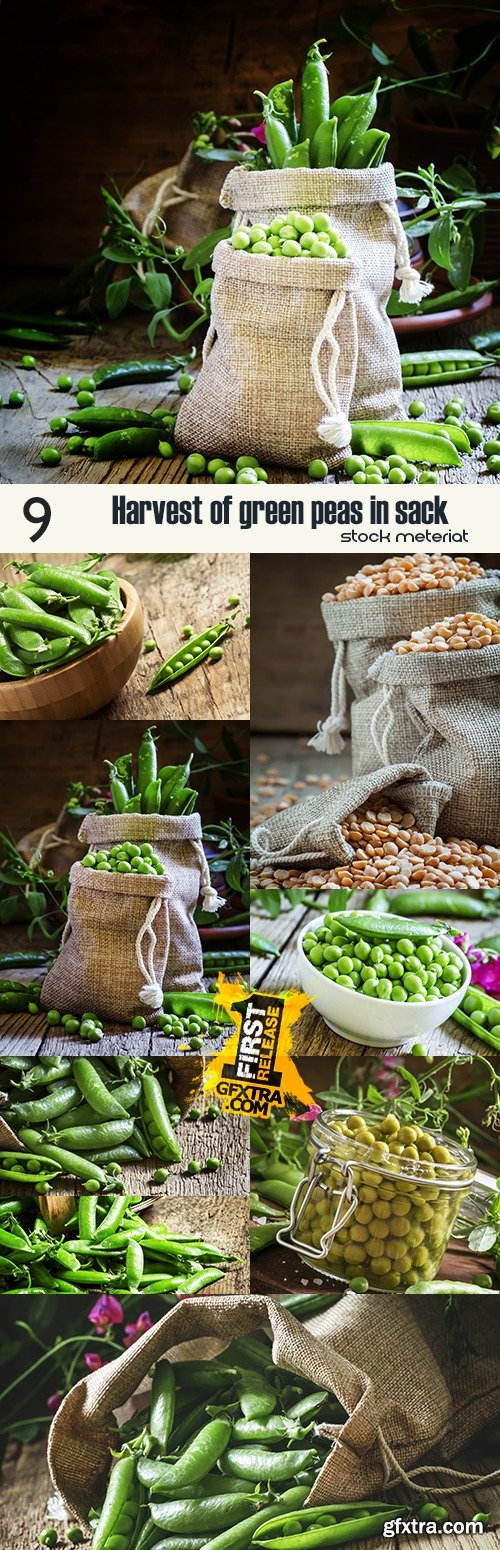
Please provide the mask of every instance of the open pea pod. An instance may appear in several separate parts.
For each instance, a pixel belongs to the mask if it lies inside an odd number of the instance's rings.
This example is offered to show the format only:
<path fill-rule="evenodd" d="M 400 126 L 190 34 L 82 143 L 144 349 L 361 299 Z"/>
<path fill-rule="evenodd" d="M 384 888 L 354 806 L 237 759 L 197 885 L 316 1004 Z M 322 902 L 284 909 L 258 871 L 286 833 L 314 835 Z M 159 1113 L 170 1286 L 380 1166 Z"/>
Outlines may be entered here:
<path fill-rule="evenodd" d="M 409 421 L 404 427 L 394 422 L 358 421 L 351 424 L 351 445 L 354 453 L 364 453 L 376 458 L 398 453 L 413 462 L 421 462 L 434 466 L 461 466 L 461 457 L 452 440 L 441 434 L 425 432 L 412 426 Z"/>
<path fill-rule="evenodd" d="M 335 922 L 347 935 L 353 938 L 359 937 L 374 942 L 392 942 L 404 937 L 416 943 L 427 942 L 430 936 L 439 936 L 444 928 L 437 923 L 429 920 L 419 921 L 398 916 L 385 914 L 379 917 L 369 912 L 352 910 L 348 912 L 340 912 L 332 914 Z"/>

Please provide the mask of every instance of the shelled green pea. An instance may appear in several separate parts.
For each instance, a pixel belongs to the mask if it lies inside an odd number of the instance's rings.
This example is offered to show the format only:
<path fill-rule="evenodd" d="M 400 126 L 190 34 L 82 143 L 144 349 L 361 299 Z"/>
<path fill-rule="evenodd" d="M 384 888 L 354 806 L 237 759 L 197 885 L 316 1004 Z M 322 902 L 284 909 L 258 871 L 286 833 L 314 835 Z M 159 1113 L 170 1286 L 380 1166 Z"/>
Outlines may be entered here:
<path fill-rule="evenodd" d="M 130 841 L 118 843 L 109 848 L 103 848 L 96 851 L 89 851 L 82 859 L 82 865 L 87 868 L 92 868 L 99 872 L 116 872 L 122 874 L 135 873 L 152 876 L 164 874 L 164 867 L 155 853 L 152 845 L 148 841 L 138 845 Z"/>
<path fill-rule="evenodd" d="M 318 211 L 314 216 L 292 209 L 284 216 L 277 216 L 269 225 L 257 224 L 247 228 L 239 227 L 230 240 L 235 251 L 264 256 L 328 258 L 335 260 L 346 257 L 347 246 L 335 230 L 329 214 Z"/>
<path fill-rule="evenodd" d="M 407 937 L 371 945 L 364 939 L 352 940 L 332 921 L 331 925 L 324 923 L 304 936 L 303 949 L 310 962 L 327 978 L 345 988 L 363 995 L 389 1001 L 418 1003 L 433 1002 L 451 995 L 462 985 L 464 977 L 463 965 L 447 938 L 445 946 L 441 936 L 430 936 L 427 941 L 417 944 Z"/>

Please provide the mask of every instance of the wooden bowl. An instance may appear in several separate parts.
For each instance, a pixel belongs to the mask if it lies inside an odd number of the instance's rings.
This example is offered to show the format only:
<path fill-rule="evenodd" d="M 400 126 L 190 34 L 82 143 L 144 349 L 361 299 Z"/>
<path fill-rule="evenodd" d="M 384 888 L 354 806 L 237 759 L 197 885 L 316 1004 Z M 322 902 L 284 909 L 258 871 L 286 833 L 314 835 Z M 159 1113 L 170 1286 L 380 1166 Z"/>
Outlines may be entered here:
<path fill-rule="evenodd" d="M 133 673 L 142 649 L 144 624 L 141 601 L 134 587 L 127 580 L 120 580 L 120 587 L 125 609 L 116 633 L 96 647 L 67 665 L 25 680 L 18 679 L 0 684 L 0 720 L 58 720 L 82 719 L 93 714 L 111 701 L 120 691 Z"/>

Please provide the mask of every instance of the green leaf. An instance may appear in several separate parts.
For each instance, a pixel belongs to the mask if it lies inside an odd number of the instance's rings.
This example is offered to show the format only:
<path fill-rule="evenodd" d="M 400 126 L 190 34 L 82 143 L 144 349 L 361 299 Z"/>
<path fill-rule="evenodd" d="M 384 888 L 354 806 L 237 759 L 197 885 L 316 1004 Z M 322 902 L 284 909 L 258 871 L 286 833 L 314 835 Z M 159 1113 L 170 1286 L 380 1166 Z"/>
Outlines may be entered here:
<path fill-rule="evenodd" d="M 492 1225 L 485 1224 L 473 1229 L 468 1240 L 470 1248 L 474 1251 L 480 1253 L 487 1253 L 494 1248 L 497 1238 L 496 1228 Z"/>
<path fill-rule="evenodd" d="M 172 295 L 172 285 L 168 274 L 160 274 L 155 269 L 145 274 L 144 283 L 144 287 L 149 298 L 156 311 L 168 307 L 170 303 Z"/>
<path fill-rule="evenodd" d="M 197 265 L 202 268 L 210 263 L 215 248 L 219 242 L 230 237 L 231 233 L 231 225 L 208 234 L 186 254 L 183 265 L 184 271 L 192 271 Z"/>
<path fill-rule="evenodd" d="M 127 305 L 129 297 L 131 285 L 131 279 L 129 278 L 114 282 L 107 286 L 105 296 L 106 302 L 106 306 L 109 316 L 113 319 L 119 316 L 124 310 Z"/>
<path fill-rule="evenodd" d="M 474 254 L 474 240 L 469 223 L 462 227 L 457 237 L 451 244 L 450 257 L 448 272 L 451 283 L 460 290 L 465 288 L 468 284 L 470 277 Z"/>
<path fill-rule="evenodd" d="M 369 1084 L 366 1093 L 366 1097 L 369 1103 L 378 1107 L 385 1107 L 386 1103 L 386 1097 L 377 1089 L 371 1084 Z"/>
<path fill-rule="evenodd" d="M 451 249 L 453 237 L 454 225 L 453 217 L 450 210 L 446 210 L 438 219 L 429 235 L 428 248 L 430 256 L 435 263 L 448 271 L 451 261 Z"/>
<path fill-rule="evenodd" d="M 119 264 L 128 264 L 132 261 L 136 260 L 137 254 L 134 250 L 134 246 L 131 241 L 129 245 L 124 243 L 122 247 L 119 244 L 107 246 L 101 250 L 103 258 L 111 262 Z"/>
<path fill-rule="evenodd" d="M 35 918 L 41 916 L 45 913 L 47 906 L 47 902 L 45 894 L 39 890 L 31 889 L 26 894 L 26 899 L 30 913 Z"/>
<path fill-rule="evenodd" d="M 398 1073 L 408 1084 L 413 1096 L 417 1101 L 421 1101 L 421 1088 L 413 1073 L 402 1067 L 398 1067 Z"/>

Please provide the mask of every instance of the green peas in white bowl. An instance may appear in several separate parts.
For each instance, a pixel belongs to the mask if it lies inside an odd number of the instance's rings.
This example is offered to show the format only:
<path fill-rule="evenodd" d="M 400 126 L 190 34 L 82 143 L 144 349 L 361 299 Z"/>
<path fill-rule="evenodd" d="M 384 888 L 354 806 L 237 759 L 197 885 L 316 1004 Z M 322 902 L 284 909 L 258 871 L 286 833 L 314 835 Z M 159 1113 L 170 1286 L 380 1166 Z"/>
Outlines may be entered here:
<path fill-rule="evenodd" d="M 344 927 L 334 914 L 328 914 L 302 929 L 298 943 L 299 976 L 302 987 L 330 1028 L 355 1042 L 375 1047 L 394 1047 L 409 1041 L 419 1041 L 445 1022 L 459 1006 L 470 982 L 471 968 L 465 955 L 436 922 L 415 923 L 394 915 L 388 917 L 355 911 L 352 916 L 352 926 Z"/>

